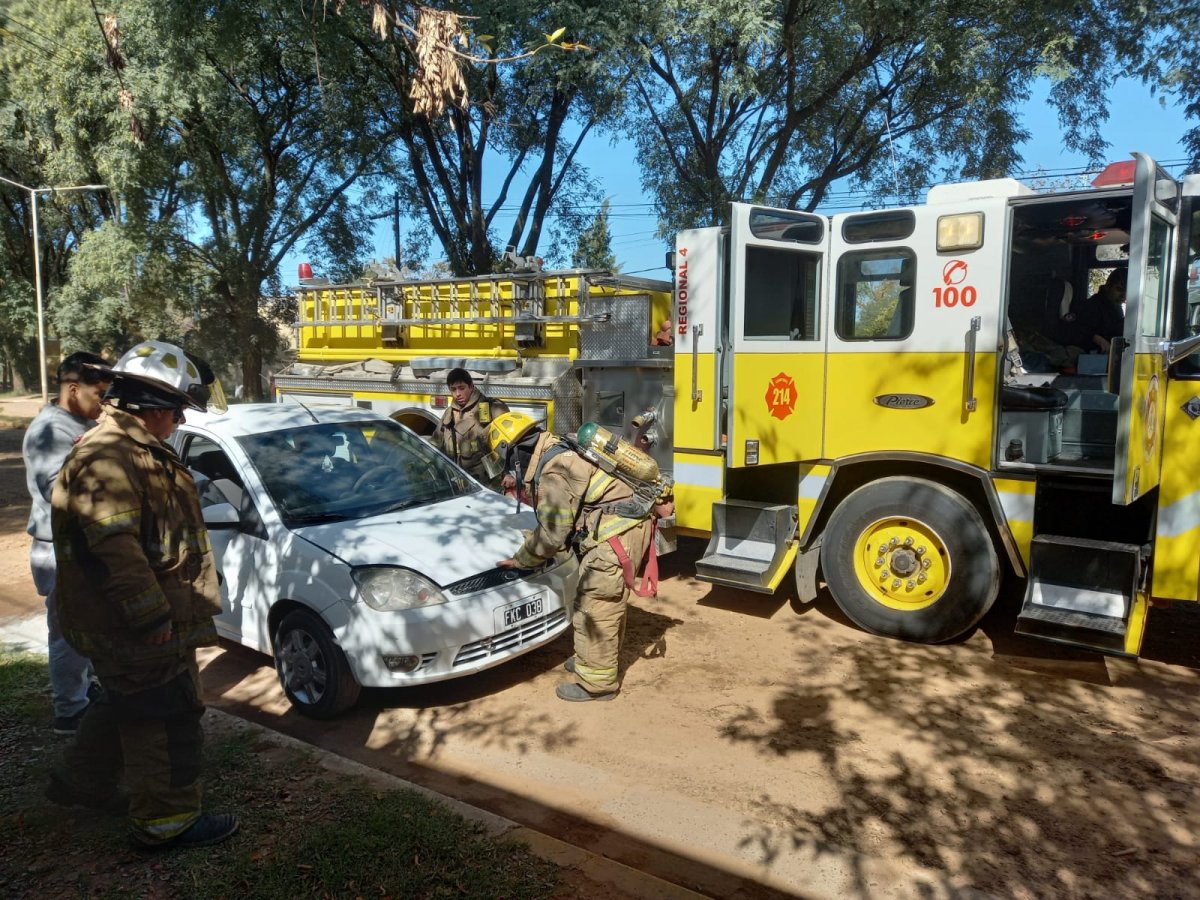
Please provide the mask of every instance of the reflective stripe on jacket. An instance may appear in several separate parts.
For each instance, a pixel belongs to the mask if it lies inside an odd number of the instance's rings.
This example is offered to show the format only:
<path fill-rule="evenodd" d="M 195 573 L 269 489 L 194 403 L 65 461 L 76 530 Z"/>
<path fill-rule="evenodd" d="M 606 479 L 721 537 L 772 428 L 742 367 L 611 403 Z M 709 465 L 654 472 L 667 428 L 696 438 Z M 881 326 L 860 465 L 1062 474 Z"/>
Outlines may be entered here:
<path fill-rule="evenodd" d="M 529 533 L 514 557 L 520 567 L 530 568 L 541 564 L 569 545 L 577 531 L 585 532 L 580 550 L 586 552 L 597 545 L 636 526 L 646 518 L 632 519 L 604 511 L 602 507 L 632 497 L 632 489 L 622 481 L 607 473 L 572 450 L 562 450 L 555 453 L 542 465 L 542 458 L 548 449 L 561 443 L 561 438 L 545 432 L 539 438 L 524 475 L 527 490 L 534 499 L 539 527 Z"/>
<path fill-rule="evenodd" d="M 495 416 L 509 411 L 507 405 L 500 401 L 484 397 L 478 389 L 474 389 L 466 405 L 460 408 L 452 402 L 444 414 L 434 437 L 434 443 L 440 450 L 478 479 L 487 484 L 491 481 L 483 465 L 483 458 L 489 451 L 487 439 L 487 428 Z"/>

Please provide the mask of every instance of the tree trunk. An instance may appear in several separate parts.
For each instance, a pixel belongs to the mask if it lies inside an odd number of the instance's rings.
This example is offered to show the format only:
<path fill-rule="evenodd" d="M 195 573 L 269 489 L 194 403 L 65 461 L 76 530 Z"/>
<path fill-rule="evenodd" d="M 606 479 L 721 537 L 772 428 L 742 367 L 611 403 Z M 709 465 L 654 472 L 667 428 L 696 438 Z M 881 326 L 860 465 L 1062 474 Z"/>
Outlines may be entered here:
<path fill-rule="evenodd" d="M 263 358 L 261 348 L 257 342 L 252 342 L 244 351 L 241 359 L 243 388 L 242 399 L 248 402 L 258 402 L 263 400 L 265 395 L 262 373 Z"/>

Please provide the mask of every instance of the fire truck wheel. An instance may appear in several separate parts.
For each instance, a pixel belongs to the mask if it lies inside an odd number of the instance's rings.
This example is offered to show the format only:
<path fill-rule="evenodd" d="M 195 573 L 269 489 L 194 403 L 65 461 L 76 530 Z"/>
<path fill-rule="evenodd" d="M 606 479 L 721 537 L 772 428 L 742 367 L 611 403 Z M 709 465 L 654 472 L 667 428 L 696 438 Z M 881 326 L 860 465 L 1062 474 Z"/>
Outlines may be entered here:
<path fill-rule="evenodd" d="M 898 477 L 875 480 L 853 491 L 833 512 L 826 528 L 821 549 L 821 563 L 825 581 L 840 609 L 859 626 L 876 634 L 932 644 L 957 638 L 977 624 L 993 603 L 999 591 L 1001 572 L 997 553 L 982 517 L 971 503 L 949 488 L 920 478 Z"/>

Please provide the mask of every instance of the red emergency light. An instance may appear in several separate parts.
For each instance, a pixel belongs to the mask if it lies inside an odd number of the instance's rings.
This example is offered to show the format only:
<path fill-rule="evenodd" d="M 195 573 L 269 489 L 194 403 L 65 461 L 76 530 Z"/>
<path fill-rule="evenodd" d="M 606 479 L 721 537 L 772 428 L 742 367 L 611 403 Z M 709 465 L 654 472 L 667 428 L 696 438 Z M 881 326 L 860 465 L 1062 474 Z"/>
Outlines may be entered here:
<path fill-rule="evenodd" d="M 301 262 L 298 267 L 298 278 L 301 280 L 311 279 L 313 275 L 311 264 L 307 262 Z"/>
<path fill-rule="evenodd" d="M 1095 188 L 1134 184 L 1136 172 L 1136 163 L 1133 159 L 1125 161 L 1109 163 L 1091 183 Z"/>

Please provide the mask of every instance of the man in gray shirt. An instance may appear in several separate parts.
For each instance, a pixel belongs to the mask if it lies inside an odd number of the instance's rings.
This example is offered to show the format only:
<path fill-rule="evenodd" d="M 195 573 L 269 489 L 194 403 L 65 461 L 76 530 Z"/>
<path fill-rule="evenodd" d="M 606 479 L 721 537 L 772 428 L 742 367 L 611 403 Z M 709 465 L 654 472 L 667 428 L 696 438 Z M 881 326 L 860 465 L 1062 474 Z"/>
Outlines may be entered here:
<path fill-rule="evenodd" d="M 58 397 L 41 409 L 27 429 L 22 448 L 27 484 L 32 503 L 27 531 L 32 537 L 30 562 L 35 588 L 45 599 L 47 611 L 49 659 L 55 734 L 72 734 L 89 703 L 88 692 L 91 680 L 91 664 L 66 642 L 59 627 L 54 603 L 55 559 L 52 539 L 50 498 L 56 478 L 72 448 L 101 415 L 103 394 L 112 380 L 108 364 L 102 357 L 86 352 L 77 352 L 65 358 L 57 369 Z"/>

